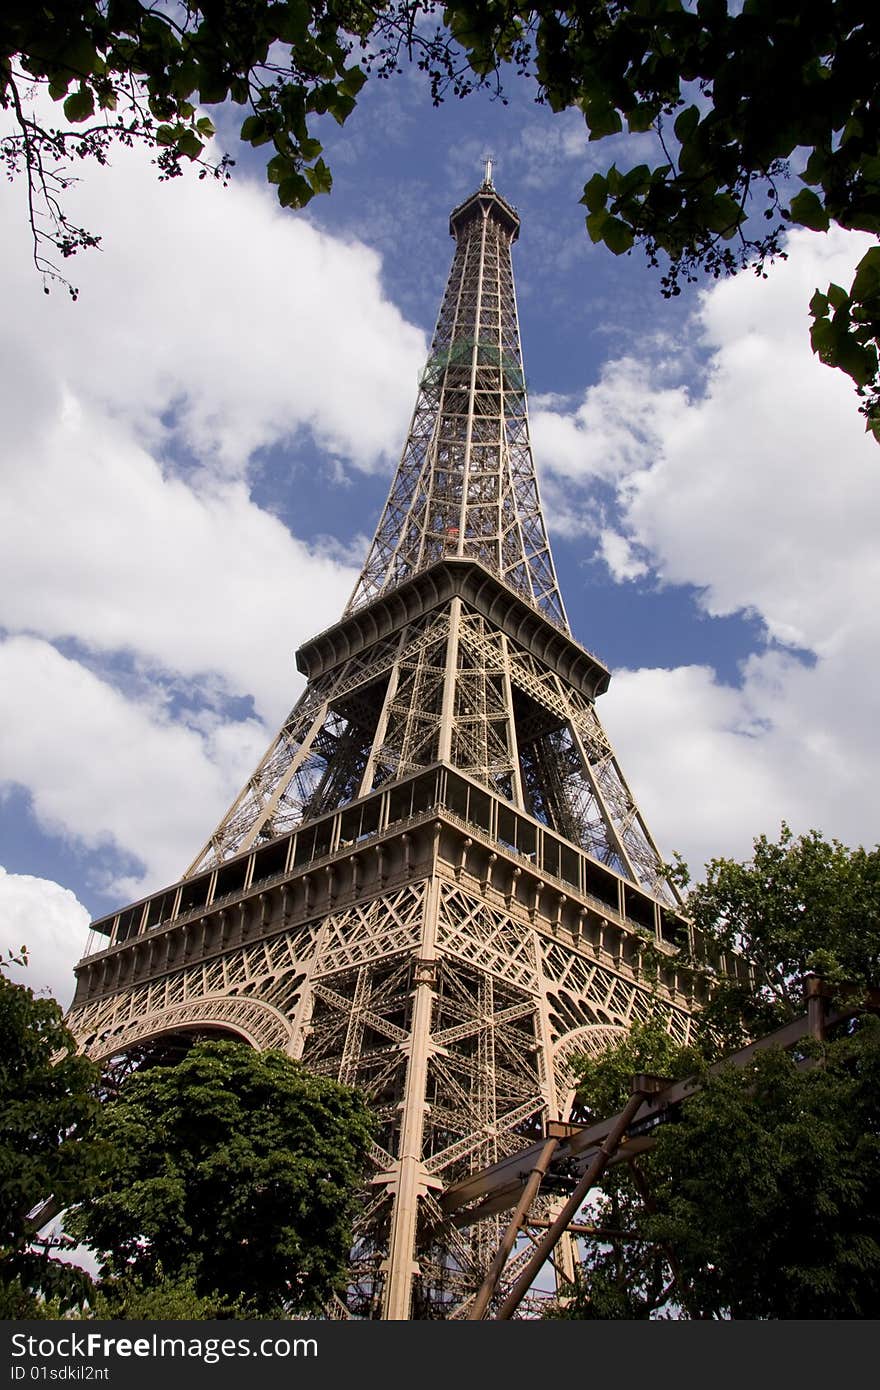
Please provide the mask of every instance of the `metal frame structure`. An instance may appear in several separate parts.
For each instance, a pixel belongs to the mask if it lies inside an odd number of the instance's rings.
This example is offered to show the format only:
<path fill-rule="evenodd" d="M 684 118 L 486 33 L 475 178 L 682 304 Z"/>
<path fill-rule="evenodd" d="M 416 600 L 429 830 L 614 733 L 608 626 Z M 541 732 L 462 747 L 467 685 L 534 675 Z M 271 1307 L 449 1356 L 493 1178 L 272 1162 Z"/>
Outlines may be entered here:
<path fill-rule="evenodd" d="M 495 1319 L 511 1319 L 526 1297 L 537 1275 L 566 1233 L 575 1231 L 600 1240 L 610 1234 L 598 1228 L 576 1224 L 576 1218 L 587 1197 L 609 1166 L 622 1162 L 631 1164 L 655 1145 L 658 1126 L 674 1118 L 682 1104 L 702 1089 L 702 1082 L 694 1076 L 678 1082 L 647 1075 L 633 1076 L 631 1097 L 619 1113 L 588 1125 L 549 1123 L 544 1140 L 448 1189 L 441 1203 L 445 1214 L 461 1228 L 516 1206 L 495 1257 L 475 1298 L 469 1303 L 467 1320 L 483 1320 L 495 1298 Z M 832 1008 L 833 991 L 819 976 L 809 974 L 804 981 L 806 1013 L 727 1056 L 708 1069 L 710 1074 L 727 1067 L 745 1068 L 760 1051 L 795 1048 L 807 1038 L 823 1041 L 836 1026 L 867 1012 L 880 1013 L 880 989 L 867 989 L 849 1006 L 839 1003 Z M 553 1176 L 571 1189 L 553 1221 L 530 1221 L 530 1212 L 548 1175 Z M 532 1225 L 547 1231 L 526 1253 L 502 1300 L 497 1298 L 508 1259 L 520 1235 Z M 650 1207 L 650 1196 L 643 1177 L 636 1181 L 644 1203 Z M 815 1060 L 808 1056 L 800 1065 L 815 1066 Z M 669 1251 L 670 1263 L 675 1271 L 675 1256 Z"/>
<path fill-rule="evenodd" d="M 662 1012 L 673 1035 L 686 1039 L 693 1002 L 690 981 L 677 970 L 675 941 L 686 930 L 655 846 L 595 710 L 610 673 L 570 635 L 543 522 L 530 443 L 511 258 L 520 220 L 486 175 L 483 185 L 450 216 L 456 252 L 402 459 L 359 582 L 340 621 L 296 653 L 306 690 L 239 797 L 179 882 L 92 925 L 107 944 L 81 961 L 70 1025 L 93 1056 L 105 1058 L 163 1036 L 220 1030 L 289 1054 L 369 1093 L 381 1126 L 340 1317 L 465 1317 L 499 1239 L 498 1216 L 462 1230 L 446 1217 L 440 1199 L 451 1184 L 521 1148 L 523 1135 L 568 1112 L 570 1055 L 601 1048 L 638 1018 Z"/>

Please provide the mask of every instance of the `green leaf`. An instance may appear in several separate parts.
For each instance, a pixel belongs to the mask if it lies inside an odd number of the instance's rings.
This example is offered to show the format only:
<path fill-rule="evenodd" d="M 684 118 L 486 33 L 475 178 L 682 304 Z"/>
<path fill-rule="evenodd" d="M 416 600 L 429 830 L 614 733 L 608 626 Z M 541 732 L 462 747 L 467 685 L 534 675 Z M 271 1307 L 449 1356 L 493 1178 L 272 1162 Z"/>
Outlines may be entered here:
<path fill-rule="evenodd" d="M 853 301 L 863 302 L 880 292 L 880 247 L 874 247 L 869 250 L 858 264 L 850 292 L 850 296 Z"/>
<path fill-rule="evenodd" d="M 355 108 L 356 103 L 354 98 L 340 88 L 327 109 L 341 127 Z"/>
<path fill-rule="evenodd" d="M 851 334 L 846 334 L 838 344 L 836 359 L 837 365 L 849 375 L 860 388 L 870 384 L 877 376 L 878 362 L 877 351 L 872 345 L 861 346 Z"/>
<path fill-rule="evenodd" d="M 278 185 L 278 200 L 282 207 L 293 207 L 297 208 L 305 206 L 314 195 L 314 191 L 307 179 L 301 175 L 297 174 L 284 178 Z"/>
<path fill-rule="evenodd" d="M 811 326 L 810 335 L 812 351 L 824 362 L 832 364 L 834 359 L 836 339 L 836 334 L 829 319 L 820 316 Z"/>
<path fill-rule="evenodd" d="M 849 297 L 845 289 L 835 283 L 831 283 L 826 292 L 831 305 L 836 311 L 849 305 Z"/>
<path fill-rule="evenodd" d="M 63 108 L 65 116 L 71 122 L 81 122 L 90 118 L 94 113 L 95 108 L 94 95 L 90 87 L 82 82 L 77 91 L 68 96 L 64 102 Z"/>
<path fill-rule="evenodd" d="M 346 70 L 341 85 L 341 90 L 351 97 L 356 97 L 361 90 L 367 79 L 367 77 L 360 67 L 355 66 Z"/>
<path fill-rule="evenodd" d="M 657 114 L 655 107 L 650 104 L 639 104 L 627 113 L 627 123 L 630 133 L 641 133 L 649 131 L 653 127 Z"/>
<path fill-rule="evenodd" d="M 674 134 L 681 144 L 687 143 L 700 123 L 700 114 L 698 106 L 692 105 L 683 110 L 676 119 L 674 125 Z"/>
<path fill-rule="evenodd" d="M 830 224 L 829 216 L 823 204 L 817 195 L 810 189 L 805 188 L 798 192 L 791 202 L 788 212 L 788 217 L 793 221 L 812 230 L 819 231 L 827 231 Z"/>
<path fill-rule="evenodd" d="M 880 215 L 866 209 L 846 216 L 845 220 L 841 219 L 843 225 L 850 230 L 860 230 L 875 234 L 880 234 Z"/>
<path fill-rule="evenodd" d="M 229 82 L 221 72 L 209 68 L 204 64 L 201 69 L 198 85 L 199 96 L 202 103 L 209 105 L 218 105 L 223 103 L 229 95 Z"/>
<path fill-rule="evenodd" d="M 608 184 L 606 178 L 601 173 L 595 173 L 584 187 L 584 194 L 580 201 L 592 213 L 597 212 L 605 207 L 608 193 Z"/>
<path fill-rule="evenodd" d="M 267 163 L 267 179 L 271 183 L 280 185 L 283 181 L 293 179 L 299 176 L 296 161 L 289 156 L 278 154 Z"/>
<path fill-rule="evenodd" d="M 824 187 L 831 171 L 832 163 L 830 153 L 820 145 L 813 149 L 808 159 L 801 177 L 802 181 L 810 185 Z"/>
<path fill-rule="evenodd" d="M 711 162 L 707 159 L 700 137 L 702 128 L 698 127 L 693 136 L 689 141 L 682 144 L 679 154 L 678 163 L 679 173 L 687 178 L 699 178 L 706 172 L 712 174 Z"/>
<path fill-rule="evenodd" d="M 615 255 L 620 255 L 630 250 L 634 243 L 634 236 L 630 227 L 620 219 L 610 216 L 606 216 L 601 235 L 604 242 Z"/>
<path fill-rule="evenodd" d="M 168 124 L 163 124 L 157 127 L 155 134 L 156 143 L 161 146 L 170 146 L 175 144 L 177 136 L 176 128 Z"/>
<path fill-rule="evenodd" d="M 268 142 L 271 137 L 271 133 L 264 118 L 260 115 L 254 114 L 247 117 L 241 125 L 240 134 L 242 140 L 251 144 L 256 147 Z"/>
<path fill-rule="evenodd" d="M 275 7 L 278 15 L 274 21 L 277 25 L 279 38 L 284 42 L 295 46 L 303 41 L 308 33 L 308 28 L 311 17 L 310 7 L 306 0 L 286 0 L 286 3 Z"/>
<path fill-rule="evenodd" d="M 870 155 L 862 158 L 860 164 L 860 170 L 862 175 L 865 180 L 873 183 L 880 184 L 880 156 L 876 155 Z"/>
<path fill-rule="evenodd" d="M 864 135 L 864 125 L 862 120 L 856 116 L 852 116 L 845 124 L 841 137 L 841 146 L 854 139 L 861 140 Z"/>
<path fill-rule="evenodd" d="M 648 165 L 643 164 L 634 167 L 623 175 L 619 191 L 620 196 L 632 197 L 634 193 L 642 193 L 648 188 L 651 182 L 651 171 Z"/>
<path fill-rule="evenodd" d="M 279 1052 L 256 1053 L 238 1043 L 196 1044 L 182 1061 L 183 1072 L 167 1066 L 145 1069 L 136 1084 L 125 1085 L 99 1113 L 99 1138 L 110 1147 L 102 1176 L 73 1217 L 75 1228 L 108 1257 L 104 1272 L 124 1282 L 134 1273 L 152 1285 L 159 1280 L 192 1279 L 198 1287 L 252 1306 L 251 1312 L 266 1318 L 320 1310 L 345 1274 L 358 1191 L 366 1172 L 368 1147 L 375 1127 L 363 1101 L 352 1091 L 310 1073 Z"/>
<path fill-rule="evenodd" d="M 732 195 L 726 193 L 722 193 L 715 196 L 711 201 L 705 216 L 706 225 L 710 230 L 720 234 L 727 239 L 734 235 L 744 216 L 741 207 Z"/>
<path fill-rule="evenodd" d="M 330 193 L 332 186 L 332 177 L 329 169 L 323 160 L 319 159 L 315 165 L 305 169 L 305 175 L 314 193 Z"/>
<path fill-rule="evenodd" d="M 815 318 L 827 317 L 829 306 L 829 302 L 827 296 L 823 294 L 817 289 L 810 301 L 809 307 L 811 315 Z"/>
<path fill-rule="evenodd" d="M 177 147 L 181 153 L 191 159 L 196 159 L 202 154 L 204 147 L 203 143 L 192 129 L 187 129 L 180 137 L 177 141 Z"/>
<path fill-rule="evenodd" d="M 609 215 L 605 208 L 603 207 L 589 214 L 586 219 L 586 225 L 591 241 L 595 244 L 602 240 L 604 236 L 604 228 L 606 223 L 609 219 Z"/>
<path fill-rule="evenodd" d="M 194 59 L 189 58 L 177 66 L 170 78 L 169 85 L 170 92 L 177 98 L 186 98 L 192 95 L 198 88 L 200 84 L 200 66 Z"/>
<path fill-rule="evenodd" d="M 623 131 L 623 124 L 620 114 L 611 106 L 590 106 L 585 111 L 585 118 L 590 132 L 589 137 L 590 141 L 595 141 Z"/>
<path fill-rule="evenodd" d="M 76 36 L 70 42 L 54 55 L 58 65 L 67 68 L 73 76 L 81 79 L 97 71 L 105 71 L 105 64 L 99 58 L 94 45 L 89 39 L 85 25 L 79 27 L 79 33 L 73 24 L 70 31 Z"/>

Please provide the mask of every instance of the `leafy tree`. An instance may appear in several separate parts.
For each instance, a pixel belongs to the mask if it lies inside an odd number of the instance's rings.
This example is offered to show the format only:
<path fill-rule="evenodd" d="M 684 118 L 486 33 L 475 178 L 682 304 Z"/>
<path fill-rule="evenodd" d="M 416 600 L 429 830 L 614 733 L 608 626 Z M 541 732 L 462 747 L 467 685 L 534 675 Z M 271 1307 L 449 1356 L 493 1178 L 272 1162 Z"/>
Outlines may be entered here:
<path fill-rule="evenodd" d="M 875 1317 L 880 1296 L 880 1023 L 867 1017 L 856 1032 L 822 1046 L 806 1045 L 820 1064 L 804 1068 L 803 1060 L 777 1050 L 759 1054 L 748 1068 L 703 1075 L 703 1088 L 684 1104 L 677 1122 L 661 1126 L 653 1151 L 606 1174 L 594 1219 L 607 1234 L 589 1247 L 569 1301 L 554 1316 L 596 1319 L 665 1317 L 775 1319 L 830 1319 Z M 687 1074 L 690 1069 L 667 1057 L 672 1074 Z M 607 1089 L 609 1076 L 598 1062 L 600 1089 Z"/>
<path fill-rule="evenodd" d="M 689 1315 L 759 1319 L 835 1319 L 876 1317 L 880 1301 L 880 1030 L 877 1018 L 866 1018 L 857 1032 L 815 1050 L 820 1064 L 801 1070 L 795 1058 L 777 1051 L 762 1054 L 744 1073 L 729 1068 L 707 1079 L 703 1091 L 686 1104 L 682 1124 L 665 1126 L 657 1150 L 656 1211 L 645 1219 L 645 1233 L 675 1252 L 680 1266 L 675 1295 Z"/>
<path fill-rule="evenodd" d="M 760 1053 L 746 1069 L 706 1070 L 729 1049 L 802 1013 L 801 979 L 806 970 L 819 969 L 832 984 L 853 981 L 860 987 L 878 978 L 880 939 L 879 851 L 850 850 L 813 832 L 796 839 L 784 824 L 777 844 L 758 838 L 750 862 L 712 861 L 705 882 L 692 890 L 687 904 L 705 941 L 741 951 L 753 969 L 753 985 L 714 977 L 715 998 L 697 1019 L 692 1047 L 676 1049 L 658 1019 L 636 1027 L 621 1044 L 598 1058 L 583 1059 L 579 1096 L 588 1119 L 614 1113 L 626 1101 L 633 1073 L 646 1071 L 677 1078 L 700 1074 L 703 1086 L 658 1133 L 652 1151 L 608 1171 L 597 1199 L 596 1223 L 607 1235 L 589 1247 L 568 1305 L 557 1316 L 597 1318 L 859 1318 L 875 1316 L 880 1302 L 880 1022 L 869 1015 L 845 1026 L 827 1044 L 806 1041 L 795 1053 Z"/>
<path fill-rule="evenodd" d="M 356 1092 L 309 1072 L 279 1052 L 256 1053 L 238 1042 L 198 1042 L 176 1066 L 159 1065 L 133 1073 L 103 1109 L 98 1132 L 114 1152 L 102 1176 L 101 1191 L 84 1201 L 68 1218 L 69 1230 L 101 1254 L 107 1296 L 113 1301 L 126 1279 L 147 1290 L 164 1278 L 176 1284 L 190 1284 L 198 1298 L 245 1304 L 257 1315 L 320 1310 L 346 1270 L 357 1190 L 364 1173 L 372 1120 Z"/>
<path fill-rule="evenodd" d="M 152 1281 L 148 1282 L 127 1276 L 105 1280 L 90 1293 L 77 1315 L 83 1319 L 153 1321 L 199 1321 L 250 1317 L 253 1311 L 240 1299 L 230 1299 L 215 1292 L 205 1295 L 198 1292 L 192 1277 L 166 1278 L 159 1268 Z"/>
<path fill-rule="evenodd" d="M 873 0 L 744 0 L 597 0 L 561 6 L 538 0 L 456 0 L 439 10 L 433 0 L 207 0 L 154 7 L 145 0 L 58 0 L 52 6 L 7 0 L 0 18 L 0 104 L 12 114 L 12 131 L 1 144 L 8 171 L 26 173 L 36 263 L 47 276 L 58 275 L 51 249 L 65 258 L 99 238 L 68 220 L 62 204 L 72 159 L 91 157 L 105 163 L 112 142 L 145 141 L 157 148 L 160 177 L 174 177 L 188 160 L 223 178 L 230 162 L 205 155 L 213 124 L 201 109 L 230 101 L 244 109 L 240 139 L 268 151 L 267 174 L 284 206 L 300 207 L 332 184 L 317 131 L 323 115 L 345 122 L 369 73 L 386 78 L 412 60 L 427 74 L 435 102 L 488 86 L 497 94 L 512 74 L 527 77 L 554 111 L 574 108 L 583 113 L 590 139 L 652 131 L 658 136 L 655 160 L 622 171 L 614 164 L 589 179 L 584 188 L 588 234 L 618 255 L 641 243 L 654 265 L 664 260 L 663 294 L 674 295 L 702 269 L 715 277 L 781 255 L 781 234 L 790 225 L 825 231 L 832 225 L 880 234 L 880 15 Z M 851 375 L 870 429 L 880 439 L 880 246 L 865 254 L 849 288 L 830 285 L 811 299 L 813 349 L 821 359 Z M 63 106 L 64 122 L 55 125 L 27 98 L 34 85 Z M 790 160 L 803 155 L 800 192 L 789 194 Z"/>
<path fill-rule="evenodd" d="M 752 983 L 709 974 L 712 998 L 700 1021 L 703 1045 L 712 1037 L 724 1051 L 741 1045 L 748 1037 L 768 1032 L 803 1013 L 803 977 L 810 972 L 818 973 L 834 988 L 848 982 L 860 988 L 880 980 L 880 847 L 850 849 L 836 840 L 827 841 L 815 830 L 797 837 L 784 822 L 777 842 L 762 835 L 754 840 L 752 859 L 743 862 L 717 857 L 706 866 L 705 880 L 687 891 L 686 908 L 697 930 L 698 952 L 690 964 L 706 974 L 705 960 L 715 950 L 738 951 L 753 971 Z M 679 861 L 678 882 L 687 889 L 688 874 Z"/>
<path fill-rule="evenodd" d="M 63 1023 L 62 1011 L 55 1000 L 38 998 L 25 986 L 11 982 L 0 969 L 0 1318 L 40 1317 L 45 1300 L 54 1300 L 61 1311 L 72 1306 L 82 1297 L 89 1283 L 83 1272 L 55 1258 L 68 1243 L 58 1236 L 39 1241 L 27 1216 L 50 1196 L 60 1208 L 83 1197 L 95 1179 L 100 1153 L 91 1136 L 100 1104 L 96 1097 L 97 1067 L 77 1053 L 75 1041 Z"/>

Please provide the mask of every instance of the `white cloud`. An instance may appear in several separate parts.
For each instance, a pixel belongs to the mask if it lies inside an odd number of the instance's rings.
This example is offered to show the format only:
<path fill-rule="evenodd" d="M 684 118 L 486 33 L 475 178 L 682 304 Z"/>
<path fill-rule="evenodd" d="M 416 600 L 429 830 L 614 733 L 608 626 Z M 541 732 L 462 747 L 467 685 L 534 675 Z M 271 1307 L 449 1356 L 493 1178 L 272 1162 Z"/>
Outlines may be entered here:
<path fill-rule="evenodd" d="M 636 555 L 634 548 L 628 538 L 607 527 L 600 532 L 599 541 L 601 555 L 615 579 L 619 582 L 641 577 L 648 573 L 648 564 Z"/>
<path fill-rule="evenodd" d="M 874 620 L 872 595 L 880 578 L 880 554 L 875 543 L 880 523 L 880 461 L 875 443 L 865 434 L 849 379 L 822 366 L 809 351 L 806 305 L 814 287 L 832 280 L 847 281 L 866 240 L 838 235 L 824 240 L 805 232 L 790 239 L 791 260 L 777 266 L 767 283 L 744 275 L 705 296 L 700 320 L 714 359 L 706 395 L 682 406 L 660 426 L 661 447 L 655 461 L 624 480 L 624 518 L 629 533 L 652 552 L 659 574 L 670 583 L 694 583 L 704 588 L 707 611 L 720 615 L 746 608 L 760 613 L 772 637 L 823 652 L 833 650 L 855 621 Z"/>
<path fill-rule="evenodd" d="M 48 990 L 65 1009 L 72 1000 L 74 986 L 73 967 L 84 954 L 89 913 L 72 892 L 56 883 L 28 875 L 10 874 L 0 865 L 0 952 L 11 950 L 17 954 L 22 944 L 28 948 L 28 964 L 24 967 L 10 965 L 6 972 L 9 978 L 27 985 L 37 994 Z"/>
<path fill-rule="evenodd" d="M 721 683 L 711 669 L 701 666 L 616 672 L 599 709 L 641 807 L 666 856 L 680 850 L 697 876 L 709 859 L 718 855 L 748 858 L 753 838 L 762 832 L 775 839 L 783 819 L 799 834 L 813 828 L 852 845 L 877 843 L 875 774 L 880 748 L 872 699 L 858 672 L 852 689 L 850 662 L 821 659 L 813 668 L 784 653 L 773 651 L 751 656 L 745 664 L 740 687 Z M 865 670 L 876 670 L 880 650 L 877 644 L 863 655 Z"/>
<path fill-rule="evenodd" d="M 103 248 L 66 266 L 81 292 L 75 305 L 58 289 L 46 297 L 31 265 L 21 185 L 0 186 L 0 391 L 4 422 L 0 540 L 0 626 L 11 635 L 0 650 L 0 777 L 30 794 L 35 817 L 44 832 L 141 860 L 144 879 L 115 877 L 118 895 L 176 877 L 237 792 L 302 686 L 292 656 L 299 642 L 337 619 L 357 576 L 351 556 L 337 540 L 301 540 L 253 496 L 253 479 L 270 486 L 266 450 L 277 450 L 270 469 L 313 467 L 314 443 L 333 452 L 337 471 L 385 469 L 400 450 L 426 340 L 384 296 L 379 257 L 362 244 L 321 233 L 304 216 L 281 212 L 270 190 L 238 177 L 228 189 L 188 177 L 160 185 L 144 152 L 117 150 L 109 173 L 95 167 L 69 196 L 71 213 L 103 235 Z M 250 696 L 259 719 L 227 702 Z"/>
<path fill-rule="evenodd" d="M 601 707 L 625 768 L 637 771 L 635 790 L 663 847 L 679 847 L 697 869 L 709 854 L 747 852 L 754 833 L 776 833 L 781 819 L 856 843 L 877 840 L 875 775 L 880 747 L 872 698 L 880 654 L 880 550 L 880 452 L 863 428 L 849 380 L 821 365 L 810 353 L 806 306 L 815 287 L 848 280 L 867 243 L 863 236 L 796 234 L 789 239 L 789 259 L 775 266 L 766 282 L 743 274 L 704 293 L 692 329 L 709 356 L 702 393 L 668 383 L 668 363 L 630 358 L 610 365 L 576 410 L 565 412 L 552 403 L 535 417 L 536 446 L 550 471 L 556 508 L 599 538 L 599 550 L 618 582 L 648 572 L 665 584 L 695 586 L 696 600 L 710 616 L 745 612 L 762 620 L 766 643 L 745 661 L 739 686 L 724 686 L 704 667 L 619 673 Z M 811 662 L 780 650 L 771 643 L 811 652 Z"/>
<path fill-rule="evenodd" d="M 75 306 L 60 289 L 46 298 L 29 260 L 22 187 L 0 186 L 0 262 L 4 513 L 0 559 L 0 624 L 55 639 L 71 637 L 99 652 L 125 651 L 190 678 L 217 671 L 233 693 L 252 693 L 270 724 L 282 717 L 298 684 L 289 654 L 304 637 L 335 620 L 357 576 L 340 557 L 298 539 L 249 496 L 247 476 L 257 450 L 286 445 L 291 473 L 297 468 L 296 440 L 306 431 L 357 468 L 377 468 L 397 454 L 411 404 L 411 384 L 425 351 L 424 337 L 384 298 L 378 256 L 361 244 L 332 238 L 276 206 L 271 191 L 238 178 L 229 188 L 187 177 L 160 185 L 144 151 L 117 150 L 110 171 L 90 167 L 87 180 L 67 195 L 73 214 L 103 234 L 105 251 L 84 254 L 67 267 L 82 289 Z"/>
<path fill-rule="evenodd" d="M 666 670 L 621 671 L 615 674 L 608 694 L 601 703 L 600 712 L 625 769 L 633 780 L 636 797 L 666 856 L 681 851 L 695 870 L 717 853 L 746 853 L 753 835 L 765 829 L 774 834 L 786 809 L 774 774 L 764 758 L 753 757 L 761 735 L 748 694 L 720 684 L 709 667 L 695 666 Z"/>
<path fill-rule="evenodd" d="M 823 238 L 802 232 L 789 238 L 790 259 L 776 265 L 766 283 L 743 273 L 705 293 L 693 328 L 711 355 L 705 392 L 701 396 L 659 382 L 654 358 L 612 362 L 575 412 L 541 409 L 533 419 L 536 448 L 558 487 L 579 491 L 597 478 L 616 484 L 620 533 L 650 554 L 654 570 L 664 582 L 700 586 L 707 611 L 715 615 L 747 610 L 759 613 L 776 639 L 821 650 L 840 633 L 841 620 L 880 577 L 880 559 L 875 542 L 880 511 L 877 446 L 865 435 L 849 380 L 821 365 L 809 350 L 806 305 L 816 284 L 848 280 L 867 239 L 841 233 Z"/>
<path fill-rule="evenodd" d="M 103 252 L 84 253 L 65 267 L 82 292 L 76 305 L 59 289 L 45 298 L 29 259 L 23 189 L 18 181 L 0 187 L 0 216 L 4 306 L 0 347 L 8 371 L 13 426 L 28 439 L 34 414 L 57 414 L 63 389 L 75 400 L 96 405 L 160 447 L 182 442 L 205 462 L 241 473 L 253 452 L 310 429 L 321 444 L 366 469 L 396 456 L 411 406 L 411 384 L 425 355 L 425 339 L 384 296 L 379 257 L 363 244 L 329 237 L 300 216 L 279 209 L 270 190 L 238 176 L 228 188 L 188 176 L 160 185 L 144 151 L 118 149 L 110 171 L 91 166 L 82 184 L 65 195 L 73 216 L 102 235 Z"/>
<path fill-rule="evenodd" d="M 607 137 L 600 145 L 590 141 L 588 128 L 581 112 L 572 107 L 565 111 L 551 114 L 543 110 L 529 112 L 529 119 L 518 128 L 516 142 L 507 162 L 507 168 L 516 167 L 522 181 L 527 188 L 546 189 L 564 172 L 566 164 L 576 164 L 578 176 L 583 183 L 598 169 L 606 170 L 613 162 L 624 171 L 644 161 L 657 161 L 663 157 L 663 150 L 656 135 L 652 132 Z"/>
<path fill-rule="evenodd" d="M 167 475 L 117 418 L 66 397 L 58 412 L 35 425 L 26 453 L 23 446 L 3 477 L 5 533 L 0 559 L 0 622 L 10 630 L 35 632 L 53 640 L 72 636 L 96 652 L 130 651 L 149 662 L 192 679 L 215 670 L 232 693 L 254 693 L 259 711 L 274 725 L 284 716 L 299 683 L 290 654 L 299 642 L 336 620 L 356 579 L 356 571 L 296 540 L 279 520 L 253 503 L 243 482 L 232 480 L 189 482 Z"/>
<path fill-rule="evenodd" d="M 212 721 L 201 715 L 202 728 L 189 727 L 182 718 L 172 719 L 157 698 L 130 699 L 43 640 L 18 635 L 0 644 L 0 763 L 4 781 L 30 789 L 35 817 L 45 830 L 92 848 L 114 846 L 141 859 L 146 868 L 145 878 L 116 882 L 116 893 L 133 895 L 177 878 L 211 830 L 265 749 L 266 731 L 257 721 Z"/>
<path fill-rule="evenodd" d="M 582 483 L 589 478 L 614 481 L 652 462 L 665 432 L 687 406 L 687 394 L 683 388 L 658 388 L 652 379 L 651 365 L 632 357 L 620 358 L 605 369 L 599 383 L 591 388 L 573 412 L 560 411 L 558 401 L 553 396 L 538 398 L 530 413 L 531 428 L 536 454 L 542 465 L 558 478 Z"/>

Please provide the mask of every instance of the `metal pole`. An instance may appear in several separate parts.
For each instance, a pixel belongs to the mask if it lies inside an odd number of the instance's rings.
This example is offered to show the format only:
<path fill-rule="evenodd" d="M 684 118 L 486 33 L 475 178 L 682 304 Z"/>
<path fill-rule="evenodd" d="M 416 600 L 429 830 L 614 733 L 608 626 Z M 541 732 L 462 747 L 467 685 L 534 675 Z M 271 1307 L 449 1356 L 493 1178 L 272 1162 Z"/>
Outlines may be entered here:
<path fill-rule="evenodd" d="M 646 1211 L 650 1214 L 656 1211 L 656 1204 L 651 1193 L 649 1185 L 637 1162 L 633 1161 L 630 1165 L 630 1171 L 635 1185 L 641 1198 Z M 681 1268 L 674 1250 L 670 1244 L 663 1242 L 659 1247 L 665 1255 L 672 1275 L 673 1283 L 681 1289 L 682 1285 Z"/>
<path fill-rule="evenodd" d="M 814 1038 L 820 1041 L 824 1041 L 827 1034 L 827 999 L 829 991 L 822 978 L 814 974 L 810 974 L 805 977 L 804 984 L 809 1034 Z"/>
<path fill-rule="evenodd" d="M 600 1146 L 591 1164 L 538 1246 L 497 1314 L 498 1321 L 509 1319 L 520 1303 L 537 1275 L 589 1192 L 601 1175 L 617 1148 L 626 1131 L 643 1102 L 643 1094 L 640 1090 L 632 1096 L 606 1138 Z"/>
<path fill-rule="evenodd" d="M 530 1175 L 492 1264 L 477 1294 L 472 1308 L 468 1315 L 468 1320 L 481 1320 L 495 1291 L 506 1261 L 514 1245 L 523 1221 L 536 1195 L 559 1143 L 558 1139 L 550 1137 L 545 1144 Z"/>

